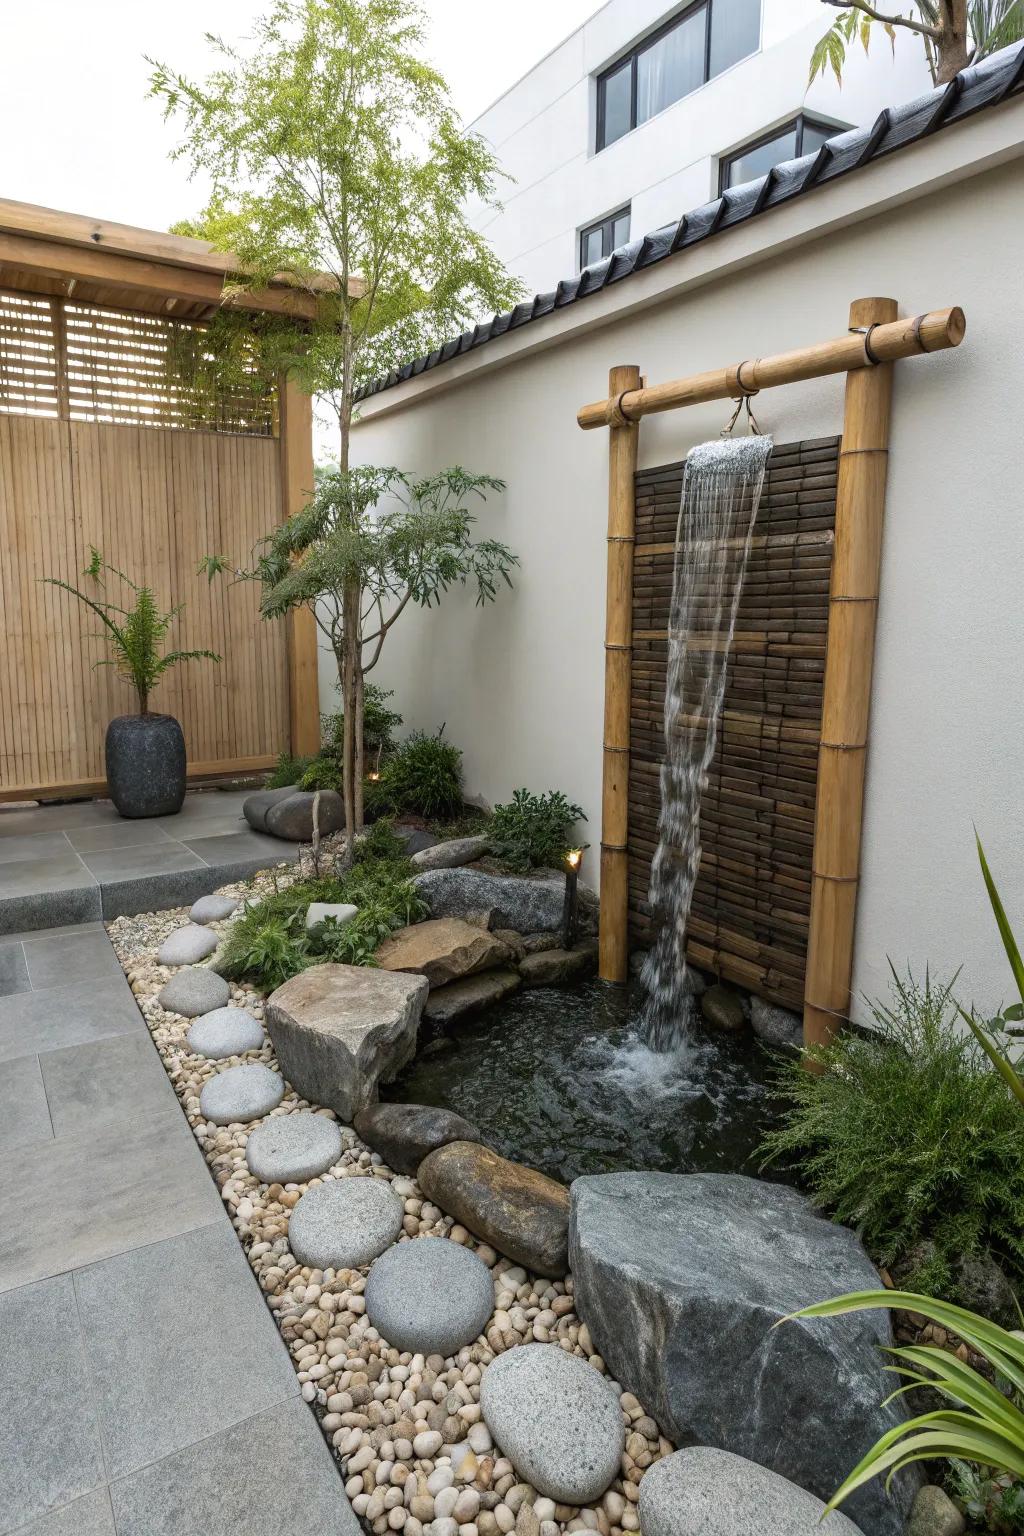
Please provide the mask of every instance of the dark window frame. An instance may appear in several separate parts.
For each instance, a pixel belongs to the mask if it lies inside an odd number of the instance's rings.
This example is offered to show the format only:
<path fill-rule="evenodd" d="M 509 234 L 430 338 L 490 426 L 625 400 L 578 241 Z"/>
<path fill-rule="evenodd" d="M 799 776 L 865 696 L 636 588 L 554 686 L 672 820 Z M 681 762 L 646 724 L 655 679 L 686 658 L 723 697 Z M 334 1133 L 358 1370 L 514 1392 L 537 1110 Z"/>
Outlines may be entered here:
<path fill-rule="evenodd" d="M 847 130 L 825 122 L 811 113 L 801 112 L 770 130 L 744 143 L 727 155 L 719 158 L 718 192 L 720 196 L 730 188 L 729 176 L 731 169 L 736 162 L 753 151 L 794 130 L 796 134 L 796 152 L 794 158 L 800 158 L 805 152 L 803 148 L 805 128 L 809 127 L 819 132 L 826 132 L 829 138 Z"/>
<path fill-rule="evenodd" d="M 602 261 L 614 250 L 614 226 L 621 218 L 628 217 L 631 225 L 631 203 L 627 203 L 606 216 L 580 228 L 578 232 L 577 243 L 578 269 L 582 273 L 590 264 L 584 258 L 584 245 L 589 236 L 600 231 L 602 236 Z"/>
<path fill-rule="evenodd" d="M 666 36 L 699 12 L 705 12 L 703 85 L 716 76 L 711 76 L 711 48 L 714 0 L 693 0 L 597 75 L 597 112 L 595 154 L 610 146 L 605 143 L 606 117 L 606 86 L 608 79 L 628 65 L 630 72 L 630 122 L 627 132 L 632 132 L 637 128 L 638 58 Z M 762 20 L 763 16 L 763 0 L 761 0 Z M 751 57 L 752 53 L 742 57 Z"/>

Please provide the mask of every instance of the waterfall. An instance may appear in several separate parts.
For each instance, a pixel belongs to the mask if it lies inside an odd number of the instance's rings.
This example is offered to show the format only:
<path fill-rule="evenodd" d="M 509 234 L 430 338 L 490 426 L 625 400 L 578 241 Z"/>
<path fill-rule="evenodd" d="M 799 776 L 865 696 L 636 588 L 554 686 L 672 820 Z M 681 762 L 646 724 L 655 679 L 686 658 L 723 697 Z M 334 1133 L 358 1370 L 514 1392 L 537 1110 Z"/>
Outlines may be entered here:
<path fill-rule="evenodd" d="M 753 529 L 772 441 L 769 435 L 715 440 L 693 447 L 686 460 L 676 542 L 668 641 L 668 658 L 664 718 L 666 753 L 662 768 L 659 845 L 653 861 L 649 900 L 660 929 L 641 973 L 647 995 L 642 1018 L 642 1031 L 652 1050 L 671 1051 L 686 1038 L 691 998 L 685 954 L 685 934 L 701 856 L 700 815 L 701 799 L 716 746 L 728 661 Z"/>

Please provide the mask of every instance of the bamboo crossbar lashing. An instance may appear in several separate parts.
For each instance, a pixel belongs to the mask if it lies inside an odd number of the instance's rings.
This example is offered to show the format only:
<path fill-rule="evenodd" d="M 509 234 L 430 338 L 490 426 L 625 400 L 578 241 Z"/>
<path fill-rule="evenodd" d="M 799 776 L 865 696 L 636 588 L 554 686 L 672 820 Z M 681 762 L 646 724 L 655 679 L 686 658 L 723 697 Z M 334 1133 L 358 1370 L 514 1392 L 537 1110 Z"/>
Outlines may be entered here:
<path fill-rule="evenodd" d="M 895 300 L 869 297 L 851 305 L 848 333 L 830 341 L 652 386 L 645 385 L 636 366 L 611 369 L 608 397 L 583 407 L 576 417 L 581 428 L 609 427 L 608 571 L 599 975 L 619 983 L 627 977 L 629 900 L 645 901 L 629 865 L 631 834 L 650 854 L 657 839 L 657 821 L 645 816 L 629 827 L 630 721 L 647 754 L 660 725 L 648 703 L 664 672 L 664 657 L 644 653 L 667 642 L 667 632 L 633 624 L 634 590 L 641 592 L 646 613 L 670 596 L 664 575 L 641 563 L 634 573 L 638 431 L 643 415 L 753 394 L 767 388 L 842 373 L 848 375 L 838 475 L 805 480 L 798 499 L 783 481 L 777 504 L 807 518 L 806 554 L 795 571 L 768 559 L 744 597 L 767 625 L 736 648 L 737 700 L 753 689 L 783 699 L 796 718 L 783 727 L 756 720 L 748 727 L 753 751 L 765 731 L 791 743 L 774 793 L 744 789 L 744 758 L 719 790 L 710 787 L 703 814 L 718 824 L 722 789 L 740 825 L 724 826 L 716 856 L 720 882 L 734 900 L 728 955 L 715 940 L 716 917 L 698 891 L 690 921 L 690 957 L 729 979 L 776 996 L 799 975 L 802 930 L 808 928 L 804 1000 L 804 1042 L 822 1044 L 849 1013 L 872 671 L 888 452 L 892 362 L 960 346 L 965 333 L 965 316 L 958 306 L 897 320 Z M 742 829 L 768 805 L 780 807 L 767 888 L 759 887 L 758 841 Z M 820 714 L 798 671 L 778 681 L 773 667 L 818 668 L 825 664 Z M 745 933 L 746 914 L 772 913 L 781 940 L 768 945 Z M 806 857 L 811 851 L 809 923 L 786 891 L 807 893 L 807 875 L 787 872 L 790 857 Z M 638 560 L 669 552 L 658 510 L 657 538 Z M 835 498 L 834 538 L 819 516 L 832 493 Z M 723 733 L 748 729 L 734 709 L 723 718 Z M 792 582 L 793 604 L 777 604 L 778 580 Z M 639 784 L 654 765 L 634 762 Z M 789 548 L 802 550 L 806 535 L 795 531 Z M 830 570 L 827 612 L 821 579 Z M 818 591 L 807 608 L 796 595 Z"/>

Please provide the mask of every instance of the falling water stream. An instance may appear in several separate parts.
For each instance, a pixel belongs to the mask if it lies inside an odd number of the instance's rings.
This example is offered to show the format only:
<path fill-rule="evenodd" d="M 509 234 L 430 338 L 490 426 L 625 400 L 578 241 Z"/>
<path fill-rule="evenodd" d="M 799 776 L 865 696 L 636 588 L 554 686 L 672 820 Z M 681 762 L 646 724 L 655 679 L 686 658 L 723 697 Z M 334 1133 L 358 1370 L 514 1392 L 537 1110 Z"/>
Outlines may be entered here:
<path fill-rule="evenodd" d="M 686 929 L 701 857 L 700 804 L 716 745 L 731 643 L 767 461 L 773 444 L 769 435 L 714 440 L 694 447 L 686 459 L 678 525 L 668 640 L 668 662 L 664 716 L 666 753 L 662 768 L 659 844 L 652 866 L 649 902 L 659 922 L 658 935 L 644 965 L 642 980 L 647 994 L 640 1023 L 644 1038 L 654 1052 L 675 1051 L 687 1039 L 691 993 L 685 953 Z"/>

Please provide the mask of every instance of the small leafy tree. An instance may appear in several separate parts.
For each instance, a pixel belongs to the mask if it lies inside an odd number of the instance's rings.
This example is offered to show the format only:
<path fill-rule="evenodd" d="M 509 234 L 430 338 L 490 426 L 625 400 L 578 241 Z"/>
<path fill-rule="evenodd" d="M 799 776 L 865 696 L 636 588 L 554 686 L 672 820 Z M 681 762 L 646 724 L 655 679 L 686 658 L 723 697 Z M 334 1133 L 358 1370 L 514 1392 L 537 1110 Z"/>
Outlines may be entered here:
<path fill-rule="evenodd" d="M 206 358 L 214 358 L 217 377 L 251 376 L 254 326 L 265 369 L 288 368 L 305 389 L 332 404 L 339 426 L 338 474 L 333 495 L 313 497 L 309 521 L 291 520 L 295 542 L 287 557 L 330 569 L 326 591 L 338 612 L 331 638 L 340 665 L 345 726 L 343 761 L 349 841 L 355 832 L 361 771 L 363 616 L 357 552 L 367 534 L 365 485 L 348 479 L 354 398 L 360 383 L 437 344 L 480 316 L 512 305 L 521 293 L 465 214 L 470 201 L 492 201 L 497 161 L 480 137 L 462 132 L 442 77 L 423 59 L 424 17 L 415 0 L 278 0 L 254 25 L 248 51 L 212 38 L 222 66 L 199 83 L 154 60 L 150 90 L 185 127 L 178 153 L 213 184 L 210 202 L 199 219 L 178 227 L 237 253 L 240 271 L 235 288 L 259 287 L 280 273 L 317 300 L 317 319 L 303 328 L 222 310 L 211 329 Z"/>
<path fill-rule="evenodd" d="M 104 572 L 116 577 L 135 595 L 134 607 L 127 608 L 92 597 L 60 578 L 44 578 L 44 582 L 67 591 L 97 615 L 105 627 L 114 657 L 97 662 L 95 666 L 111 666 L 136 689 L 140 714 L 147 715 L 150 694 L 167 671 L 179 663 L 200 659 L 220 662 L 221 657 L 209 649 L 161 652 L 162 645 L 171 625 L 186 605 L 180 604 L 163 613 L 159 610 L 153 589 L 136 584 L 123 572 L 103 560 L 99 551 L 91 545 L 91 560 L 82 574 L 92 579 L 101 587 Z"/>
<path fill-rule="evenodd" d="M 881 28 L 894 44 L 897 27 L 907 29 L 922 39 L 930 74 L 935 84 L 945 84 L 970 64 L 1024 37 L 1024 0 L 913 0 L 909 13 L 886 14 L 867 0 L 822 0 L 841 12 L 813 50 L 810 68 L 810 82 L 831 68 L 840 84 L 849 44 L 859 39 L 867 53 L 874 29 Z"/>
<path fill-rule="evenodd" d="M 505 544 L 489 539 L 475 541 L 471 500 L 505 489 L 502 481 L 454 467 L 417 481 L 395 469 L 363 468 L 324 473 L 309 504 L 265 539 L 250 575 L 262 583 L 261 611 L 265 617 L 278 617 L 299 606 L 308 607 L 333 651 L 343 677 L 353 642 L 354 694 L 361 707 L 365 694 L 365 677 L 378 664 L 387 635 L 408 606 L 433 607 L 454 583 L 474 585 L 478 605 L 494 601 L 501 583 L 509 586 L 518 558 Z M 351 771 L 344 774 L 347 826 L 359 831 L 363 820 L 363 745 L 361 728 L 354 738 L 355 754 Z M 352 592 L 358 605 L 354 639 L 350 630 Z M 347 708 L 342 749 L 349 743 Z"/>

